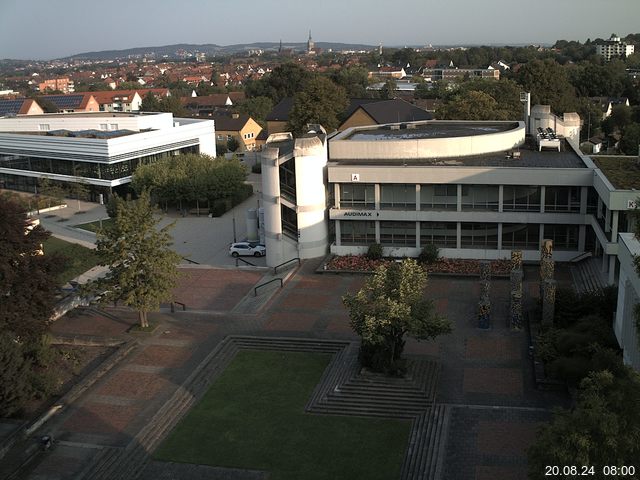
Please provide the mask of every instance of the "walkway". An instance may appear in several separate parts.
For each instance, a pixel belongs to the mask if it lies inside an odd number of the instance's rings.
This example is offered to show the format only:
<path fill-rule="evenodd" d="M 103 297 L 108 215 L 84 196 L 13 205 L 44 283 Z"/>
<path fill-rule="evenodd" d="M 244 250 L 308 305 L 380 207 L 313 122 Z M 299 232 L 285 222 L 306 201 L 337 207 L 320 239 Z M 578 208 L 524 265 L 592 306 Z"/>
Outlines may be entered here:
<path fill-rule="evenodd" d="M 356 291 L 367 277 L 359 275 L 314 274 L 316 262 L 306 262 L 257 314 L 238 314 L 233 310 L 262 278 L 261 273 L 224 269 L 191 269 L 183 279 L 181 295 L 189 295 L 186 312 L 169 313 L 167 309 L 151 318 L 160 324 L 153 334 L 136 336 L 125 332 L 136 321 L 134 313 L 122 309 L 108 310 L 111 315 L 66 317 L 53 325 L 54 333 L 93 335 L 136 339 L 138 346 L 79 399 L 45 427 L 60 441 L 54 450 L 45 456 L 29 477 L 34 480 L 75 479 L 83 472 L 108 472 L 109 464 L 125 452 L 133 453 L 143 435 L 164 435 L 162 431 L 150 430 L 150 422 L 173 397 L 191 392 L 185 388 L 228 335 L 239 335 L 356 341 L 340 298 L 347 291 Z M 563 404 L 564 398 L 534 389 L 525 332 L 510 332 L 506 327 L 508 280 L 495 280 L 492 285 L 492 330 L 482 332 L 475 327 L 475 311 L 479 290 L 477 278 L 433 277 L 426 291 L 438 309 L 455 323 L 454 333 L 435 342 L 424 343 L 408 340 L 405 353 L 428 362 L 438 361 L 441 366 L 435 402 L 442 407 L 437 419 L 440 456 L 443 462 L 437 476 L 417 476 L 411 478 L 440 478 L 449 480 L 525 478 L 526 464 L 525 449 L 532 441 L 539 425 L 550 418 L 549 407 Z M 537 284 L 528 271 L 524 289 L 530 296 L 538 291 Z M 259 473 L 246 472 L 248 478 L 261 478 Z M 188 395 L 178 405 L 189 405 Z M 102 466 L 96 466 L 97 455 L 101 458 Z M 158 470 L 157 461 L 149 467 Z"/>

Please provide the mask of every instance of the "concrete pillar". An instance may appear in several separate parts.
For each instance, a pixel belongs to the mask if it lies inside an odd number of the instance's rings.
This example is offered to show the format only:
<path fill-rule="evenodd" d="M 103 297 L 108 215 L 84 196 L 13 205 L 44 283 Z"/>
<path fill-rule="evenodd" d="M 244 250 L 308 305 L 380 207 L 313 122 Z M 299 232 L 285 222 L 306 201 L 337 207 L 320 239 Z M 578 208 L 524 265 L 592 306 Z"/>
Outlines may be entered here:
<path fill-rule="evenodd" d="M 380 210 L 381 191 L 380 184 L 376 183 L 374 186 L 374 196 L 375 210 Z"/>
<path fill-rule="evenodd" d="M 419 212 L 421 208 L 420 204 L 421 198 L 421 186 L 420 184 L 416 184 L 416 196 L 415 194 L 416 202 L 416 206 L 415 210 Z"/>
<path fill-rule="evenodd" d="M 380 221 L 375 221 L 375 243 L 381 244 L 380 222 Z"/>
<path fill-rule="evenodd" d="M 460 212 L 462 211 L 462 184 L 457 184 L 457 211 Z"/>
<path fill-rule="evenodd" d="M 457 228 L 456 247 L 457 249 L 461 249 L 461 222 L 457 222 Z"/>
<path fill-rule="evenodd" d="M 616 258 L 618 257 L 615 255 L 610 255 L 609 262 L 608 283 L 609 284 L 614 284 L 615 282 Z"/>
<path fill-rule="evenodd" d="M 541 186 L 540 197 L 540 203 L 541 201 L 540 208 L 540 212 L 544 214 L 545 210 L 546 186 L 542 185 L 544 186 Z"/>
<path fill-rule="evenodd" d="M 335 227 L 335 240 L 336 246 L 341 246 L 341 221 L 337 219 L 334 223 Z"/>
<path fill-rule="evenodd" d="M 617 243 L 617 239 L 619 223 L 619 211 L 615 210 L 617 211 L 612 211 L 611 226 L 611 240 L 613 243 Z"/>
<path fill-rule="evenodd" d="M 578 249 L 580 252 L 584 252 L 585 250 L 586 234 L 586 225 L 579 225 Z"/>
<path fill-rule="evenodd" d="M 607 233 L 611 231 L 611 210 L 609 209 L 607 209 L 605 213 L 605 233 Z"/>
<path fill-rule="evenodd" d="M 499 185 L 499 191 L 498 189 L 499 197 L 498 199 L 499 203 L 498 208 L 498 212 L 503 212 L 504 191 L 504 185 Z M 499 240 L 499 244 L 501 243 Z"/>
<path fill-rule="evenodd" d="M 333 186 L 334 190 L 334 194 L 335 208 L 341 209 L 340 203 L 341 201 L 340 190 L 340 184 L 336 183 Z"/>
<path fill-rule="evenodd" d="M 598 195 L 597 204 L 597 218 L 599 219 L 602 217 L 603 203 L 600 197 Z"/>
<path fill-rule="evenodd" d="M 584 186 L 580 188 L 580 214 L 585 215 L 587 214 L 587 205 L 588 191 L 588 187 Z"/>
<path fill-rule="evenodd" d="M 262 201 L 264 212 L 264 227 L 265 243 L 267 254 L 267 266 L 275 266 L 281 263 L 285 260 L 285 254 L 282 236 L 282 230 L 280 196 L 280 187 L 278 157 L 279 153 L 279 148 L 266 147 L 261 153 Z"/>
<path fill-rule="evenodd" d="M 502 223 L 498 223 L 498 239 L 497 248 L 499 251 L 502 250 L 502 239 L 503 225 Z"/>
<path fill-rule="evenodd" d="M 415 224 L 416 238 L 415 247 L 419 249 L 421 245 L 420 234 L 420 222 L 416 220 Z"/>
<path fill-rule="evenodd" d="M 544 232 L 544 224 L 540 224 L 539 227 L 539 247 L 543 246 L 542 245 L 543 240 L 545 239 Z"/>

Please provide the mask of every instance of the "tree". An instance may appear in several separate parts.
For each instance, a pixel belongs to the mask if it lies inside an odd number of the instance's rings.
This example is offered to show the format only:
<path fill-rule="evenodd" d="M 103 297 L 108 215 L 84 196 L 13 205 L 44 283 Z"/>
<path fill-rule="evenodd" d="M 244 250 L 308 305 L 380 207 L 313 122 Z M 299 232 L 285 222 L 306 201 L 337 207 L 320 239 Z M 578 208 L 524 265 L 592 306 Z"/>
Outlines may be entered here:
<path fill-rule="evenodd" d="M 237 110 L 241 113 L 247 114 L 254 120 L 264 128 L 266 124 L 265 118 L 273 108 L 273 102 L 269 97 L 259 96 L 258 97 L 248 98 L 240 103 L 237 107 Z"/>
<path fill-rule="evenodd" d="M 7 417 L 14 414 L 33 397 L 34 393 L 33 385 L 30 381 L 32 374 L 32 364 L 30 359 L 26 358 L 23 345 L 10 333 L 0 332 L 0 364 L 3 368 L 0 368 L 0 417 Z"/>
<path fill-rule="evenodd" d="M 20 206 L 4 196 L 0 196 L 0 294 L 3 298 L 0 310 L 0 331 L 12 334 L 20 341 L 30 341 L 39 337 L 46 331 L 56 301 L 57 283 L 56 276 L 60 270 L 61 258 L 54 256 L 41 254 L 42 245 L 50 234 L 39 225 L 35 226 L 27 219 Z"/>
<path fill-rule="evenodd" d="M 333 131 L 338 127 L 339 123 L 338 117 L 344 110 L 347 106 L 348 102 L 344 89 L 334 83 L 328 78 L 317 76 L 308 82 L 303 90 L 295 95 L 292 109 L 289 119 L 289 128 L 297 134 L 303 133 L 306 125 L 311 123 L 320 124 L 328 131 Z"/>
<path fill-rule="evenodd" d="M 245 91 L 248 97 L 267 96 L 276 104 L 286 97 L 291 97 L 302 90 L 308 81 L 312 78 L 312 74 L 302 66 L 289 62 L 277 67 L 270 73 L 258 80 L 252 80 L 246 83 L 245 87 Z"/>
<path fill-rule="evenodd" d="M 160 111 L 160 103 L 157 97 L 150 91 L 142 100 L 140 107 L 140 111 L 147 112 L 156 112 Z"/>
<path fill-rule="evenodd" d="M 405 335 L 421 340 L 433 339 L 442 334 L 450 333 L 452 329 L 450 322 L 435 312 L 432 301 L 424 298 L 424 292 L 427 282 L 427 274 L 413 259 L 407 259 L 402 262 L 379 266 L 373 275 L 355 295 L 348 293 L 341 299 L 349 312 L 352 328 L 363 339 L 359 358 L 364 365 L 377 371 L 396 373 L 404 369 L 401 357 L 405 342 Z"/>
<path fill-rule="evenodd" d="M 172 241 L 168 232 L 173 225 L 169 225 L 161 229 L 157 229 L 158 220 L 154 218 L 149 195 L 146 191 L 136 200 L 116 202 L 116 216 L 113 223 L 98 233 L 96 245 L 103 265 L 107 266 L 109 270 L 106 276 L 93 282 L 90 289 L 101 294 L 101 301 L 122 302 L 126 305 L 137 310 L 141 328 L 148 327 L 148 312 L 158 309 L 161 302 L 169 299 L 177 278 L 177 266 L 181 257 L 170 249 Z"/>
<path fill-rule="evenodd" d="M 236 152 L 240 146 L 240 144 L 236 138 L 232 136 L 228 139 L 227 144 L 227 150 L 231 152 Z"/>
<path fill-rule="evenodd" d="M 601 472 L 604 465 L 636 465 L 640 454 L 640 416 L 637 411 L 637 407 L 640 403 L 640 376 L 627 367 L 618 359 L 617 371 L 604 370 L 592 373 L 582 381 L 578 402 L 575 408 L 571 410 L 560 409 L 555 411 L 552 422 L 541 429 L 528 453 L 529 479 L 544 479 L 546 465 L 584 465 L 593 466 L 596 472 Z"/>
<path fill-rule="evenodd" d="M 397 83 L 395 79 L 390 77 L 385 81 L 383 86 L 380 91 L 380 97 L 383 99 L 392 99 L 396 97 L 397 91 Z"/>
<path fill-rule="evenodd" d="M 622 152 L 626 155 L 639 155 L 640 133 L 640 124 L 636 123 L 628 124 L 624 129 L 619 145 Z"/>
<path fill-rule="evenodd" d="M 346 93 L 349 98 L 367 98 L 369 95 L 367 88 L 369 84 L 368 79 L 368 72 L 363 66 L 351 66 L 343 68 L 334 74 L 332 78 L 336 84 L 341 86 L 345 89 Z"/>
<path fill-rule="evenodd" d="M 569 80 L 566 68 L 559 64 L 553 59 L 538 60 L 536 59 L 525 64 L 519 71 L 516 78 L 526 91 L 531 92 L 531 98 L 532 104 L 539 104 L 550 105 L 552 110 L 557 113 L 562 113 L 575 111 L 576 107 L 576 99 L 574 87 Z"/>
<path fill-rule="evenodd" d="M 508 120 L 517 119 L 518 115 L 505 109 L 490 95 L 481 91 L 472 90 L 470 91 L 463 91 L 441 106 L 437 111 L 437 115 L 438 119 L 453 120 Z"/>

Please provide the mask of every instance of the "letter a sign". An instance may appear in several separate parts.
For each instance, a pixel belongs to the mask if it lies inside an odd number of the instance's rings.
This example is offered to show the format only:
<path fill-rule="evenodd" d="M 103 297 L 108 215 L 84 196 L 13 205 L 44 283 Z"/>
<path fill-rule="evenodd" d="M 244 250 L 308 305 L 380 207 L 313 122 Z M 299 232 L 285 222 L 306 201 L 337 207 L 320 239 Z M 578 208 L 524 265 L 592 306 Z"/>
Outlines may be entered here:
<path fill-rule="evenodd" d="M 352 173 L 351 176 L 351 181 L 354 182 L 359 182 L 360 180 L 359 174 L 357 173 Z"/>

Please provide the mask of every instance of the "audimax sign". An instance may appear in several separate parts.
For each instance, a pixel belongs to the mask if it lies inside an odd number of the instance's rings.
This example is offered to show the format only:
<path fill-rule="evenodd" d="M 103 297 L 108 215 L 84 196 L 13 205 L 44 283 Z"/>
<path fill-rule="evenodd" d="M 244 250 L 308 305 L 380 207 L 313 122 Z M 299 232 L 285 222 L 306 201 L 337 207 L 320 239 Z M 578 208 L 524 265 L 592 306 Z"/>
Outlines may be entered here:
<path fill-rule="evenodd" d="M 341 212 L 336 215 L 334 213 L 334 217 L 345 218 L 353 217 L 366 218 L 371 218 L 379 216 L 379 212 L 371 211 L 344 211 L 346 212 Z"/>

